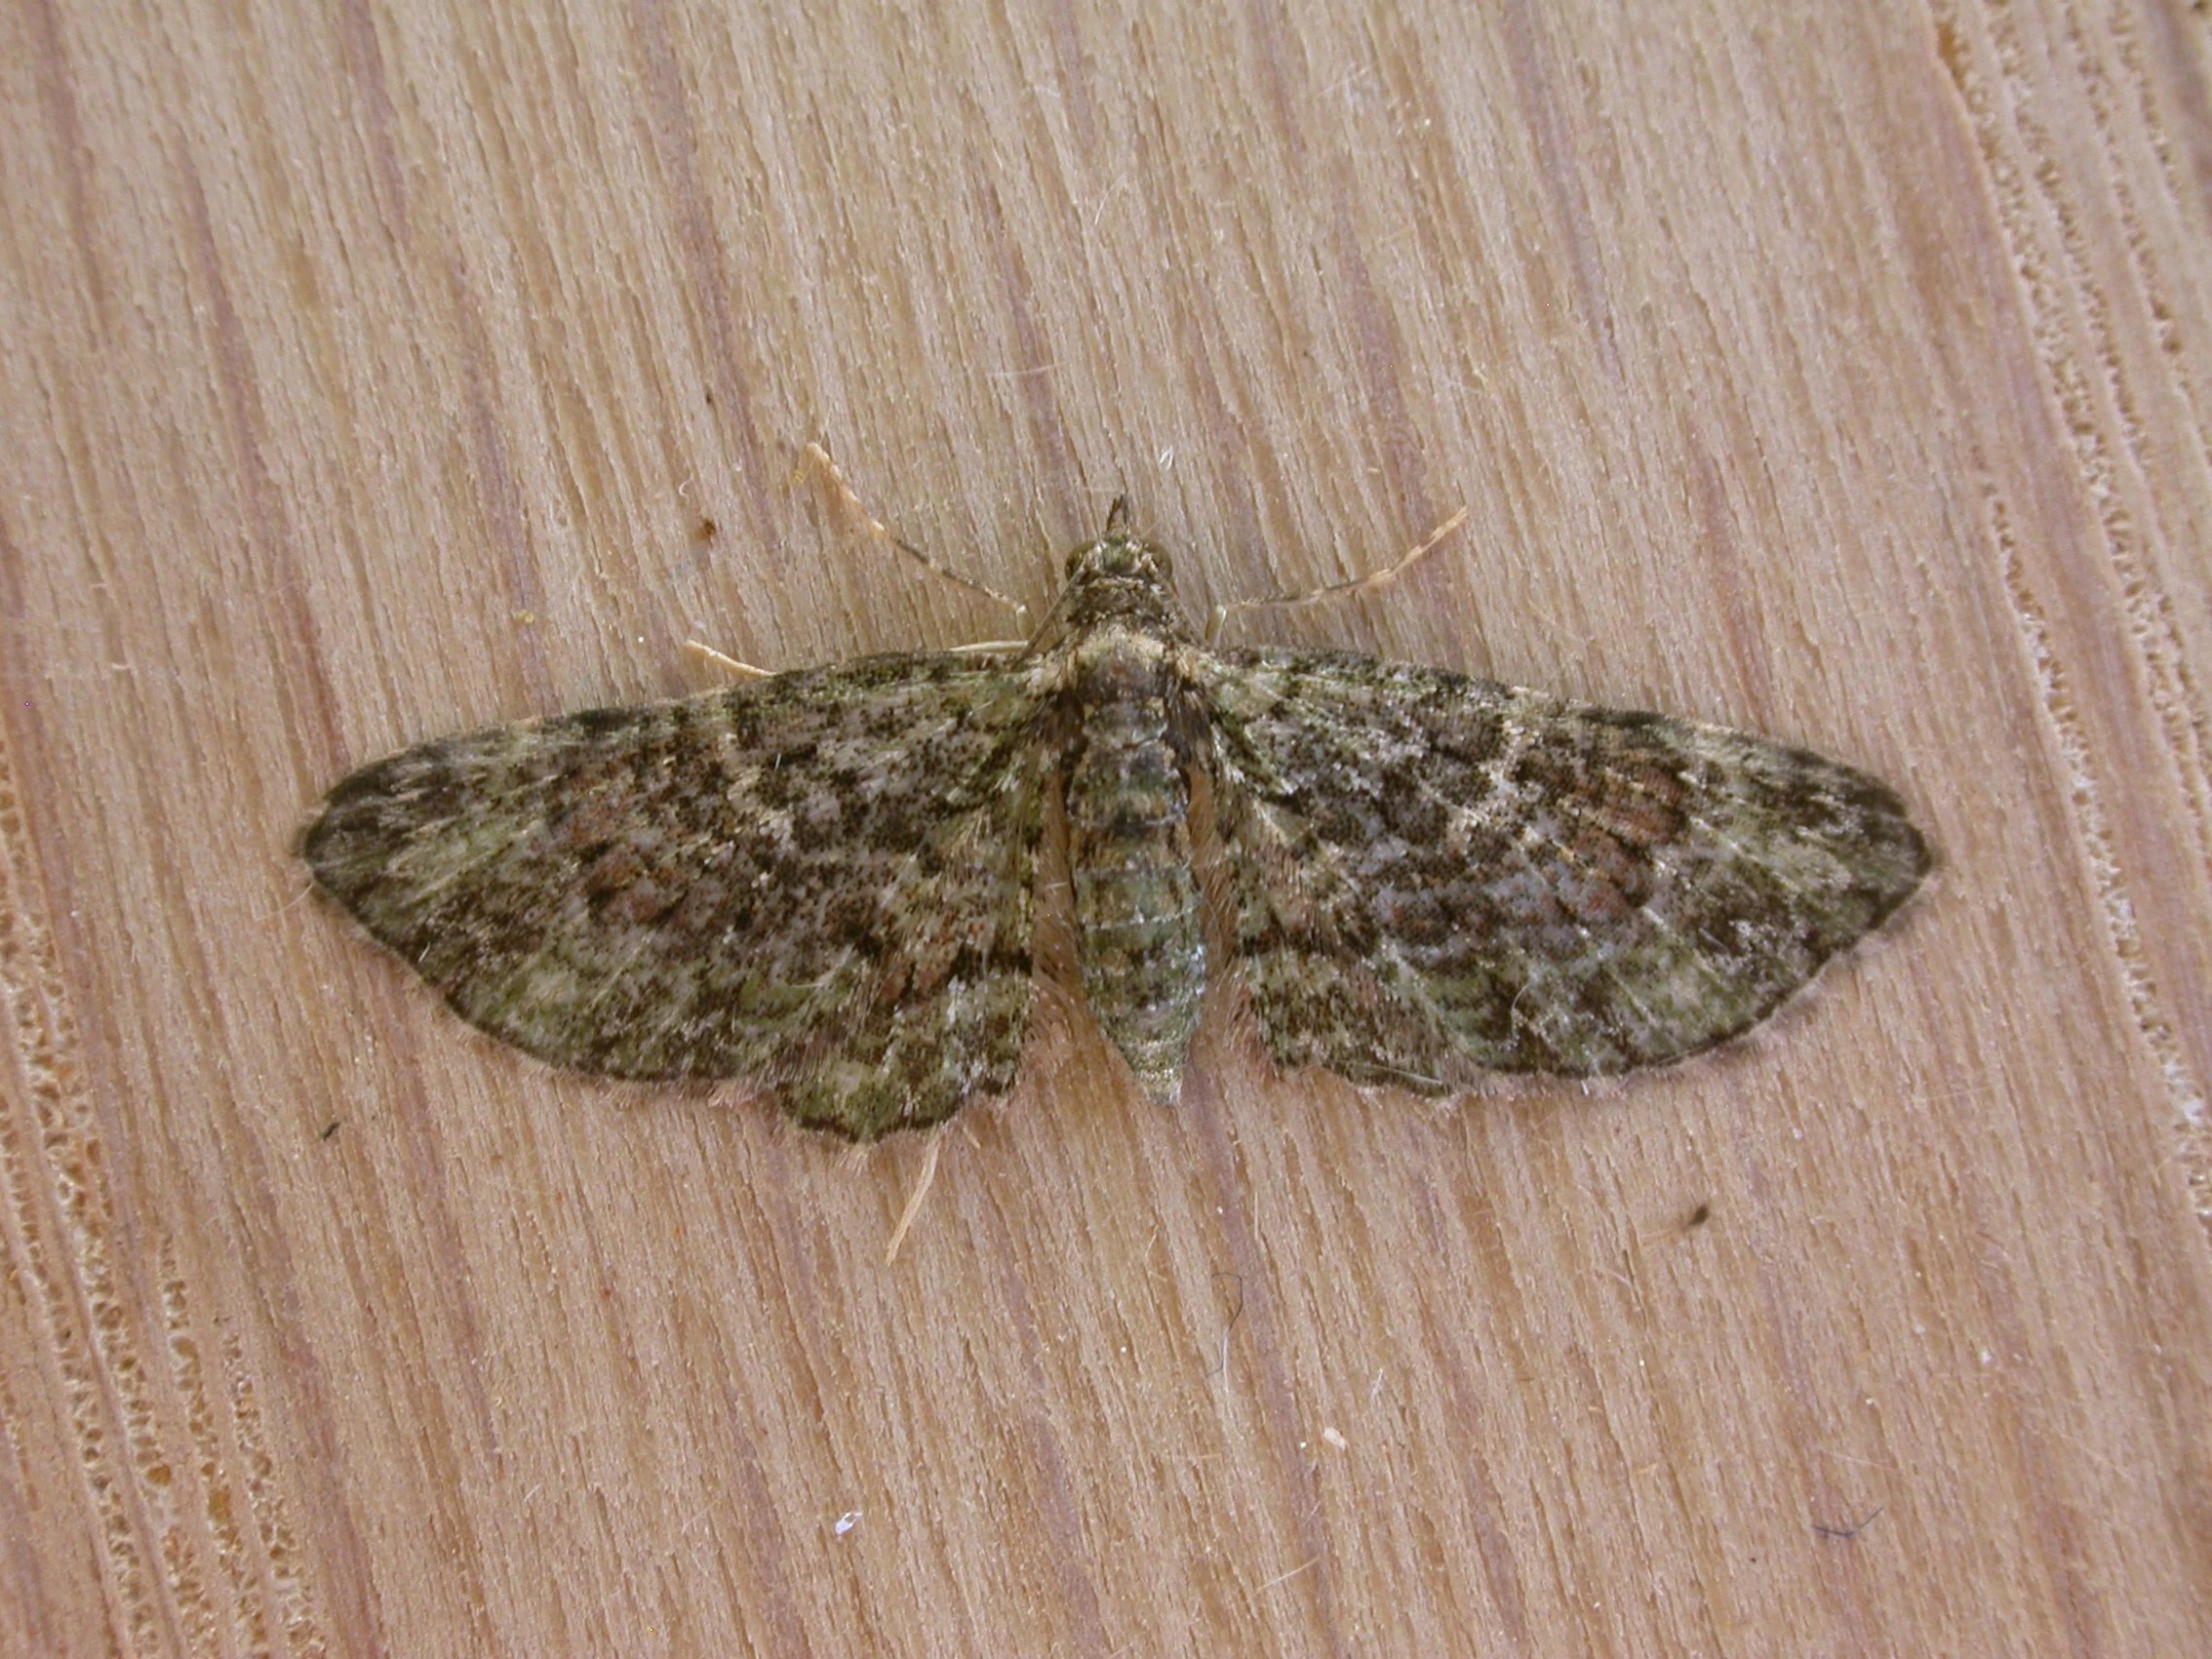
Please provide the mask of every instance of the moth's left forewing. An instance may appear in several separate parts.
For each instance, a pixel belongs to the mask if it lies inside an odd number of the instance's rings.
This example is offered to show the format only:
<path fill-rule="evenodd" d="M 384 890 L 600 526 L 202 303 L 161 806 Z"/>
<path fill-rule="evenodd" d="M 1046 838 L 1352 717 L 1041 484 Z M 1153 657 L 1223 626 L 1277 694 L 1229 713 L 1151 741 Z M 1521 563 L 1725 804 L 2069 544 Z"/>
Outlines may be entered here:
<path fill-rule="evenodd" d="M 1442 1093 L 1495 1071 L 1594 1076 L 1680 1059 L 1748 1028 L 1898 906 L 1929 867 L 1927 846 L 1884 785 L 1826 759 L 1724 729 L 1573 704 L 1460 676 L 1346 653 L 1261 650 L 1192 655 L 1188 672 L 1210 733 L 1206 752 L 1243 975 L 1268 1049 L 1283 1066 L 1324 1066 L 1357 1080 Z"/>
<path fill-rule="evenodd" d="M 1026 664 L 954 655 L 912 655 L 790 674 L 677 703 L 572 716 L 423 745 L 363 769 L 334 789 L 301 847 L 317 882 L 479 1028 L 559 1065 L 613 1077 L 748 1083 L 804 1121 L 860 1138 L 939 1118 L 1012 1082 L 1027 1016 L 1033 861 L 1040 825 L 1035 698 Z"/>

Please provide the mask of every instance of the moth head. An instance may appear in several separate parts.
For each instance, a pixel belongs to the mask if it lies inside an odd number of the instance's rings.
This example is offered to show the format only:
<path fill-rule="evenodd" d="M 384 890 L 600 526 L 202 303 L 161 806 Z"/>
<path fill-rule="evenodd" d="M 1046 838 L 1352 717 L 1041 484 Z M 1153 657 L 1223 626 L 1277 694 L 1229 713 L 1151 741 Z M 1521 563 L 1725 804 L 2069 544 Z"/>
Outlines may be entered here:
<path fill-rule="evenodd" d="M 1077 547 L 1067 557 L 1064 577 L 1071 582 L 1086 574 L 1096 577 L 1136 579 L 1165 586 L 1172 570 L 1167 553 L 1133 534 L 1129 528 L 1130 508 L 1126 495 L 1115 498 L 1103 533 L 1097 541 Z"/>

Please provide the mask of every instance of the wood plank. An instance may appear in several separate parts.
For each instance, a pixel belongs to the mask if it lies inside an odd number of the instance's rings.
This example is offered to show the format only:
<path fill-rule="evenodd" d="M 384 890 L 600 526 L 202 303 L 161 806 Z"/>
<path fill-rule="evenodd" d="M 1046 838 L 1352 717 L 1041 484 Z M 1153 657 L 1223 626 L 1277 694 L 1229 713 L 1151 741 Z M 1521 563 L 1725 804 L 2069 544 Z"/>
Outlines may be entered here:
<path fill-rule="evenodd" d="M 0 1008 L 2 1648 L 26 1652 L 2171 1653 L 2212 1650 L 2212 1283 L 2205 1097 L 2212 1066 L 2211 127 L 2204 20 L 2180 3 L 1806 4 L 1784 24 L 1693 5 L 1421 8 L 653 7 L 73 8 L 32 0 L 0 16 Z M 1373 569 L 1464 504 L 1467 533 L 1386 593 L 1240 625 L 1762 730 L 1893 780 L 1943 854 L 1931 894 L 1751 1042 L 1669 1073 L 1436 1108 L 1270 1071 L 1218 1008 L 1181 1111 L 1149 1106 L 1066 998 L 1044 998 L 1020 1088 L 944 1134 L 851 1154 L 744 1107 L 555 1075 L 471 1033 L 306 894 L 289 838 L 348 767 L 443 731 L 705 687 L 687 636 L 773 667 L 1003 635 L 994 610 L 842 531 L 791 468 L 818 436 L 898 532 L 1040 610 L 1066 552 L 1126 490 L 1194 608 Z M 895 1263 L 884 1247 L 930 1156 L 937 1174 Z"/>

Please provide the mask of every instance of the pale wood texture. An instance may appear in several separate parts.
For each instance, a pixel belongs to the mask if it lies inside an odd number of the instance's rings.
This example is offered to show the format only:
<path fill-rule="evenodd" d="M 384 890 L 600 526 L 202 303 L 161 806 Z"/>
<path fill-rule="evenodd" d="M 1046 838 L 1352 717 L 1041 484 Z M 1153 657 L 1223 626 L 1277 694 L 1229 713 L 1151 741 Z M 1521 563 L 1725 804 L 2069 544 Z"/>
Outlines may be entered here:
<path fill-rule="evenodd" d="M 2212 1651 L 2212 1273 L 2193 1205 L 2212 1062 L 2211 59 L 2201 16 L 2154 0 L 1714 5 L 764 8 L 550 0 L 488 8 L 16 2 L 0 10 L 0 1647 L 11 1653 L 2170 1654 Z M 1762 729 L 1895 780 L 1943 850 L 1941 881 L 1890 936 L 1729 1057 L 1588 1096 L 1567 1087 L 1450 1112 L 1270 1074 L 1217 1018 L 1179 1113 L 1147 1105 L 1083 1019 L 1047 1002 L 1017 1094 L 956 1126 L 897 1262 L 883 1258 L 927 1143 L 849 1154 L 760 1114 L 558 1077 L 473 1035 L 305 892 L 287 843 L 316 796 L 355 763 L 451 729 L 710 685 L 685 637 L 770 665 L 1005 635 L 1006 618 L 839 528 L 790 467 L 818 434 L 899 532 L 1036 607 L 1117 490 L 1172 549 L 1192 608 L 1374 568 L 1464 503 L 1468 531 L 1385 594 L 1240 624 Z"/>

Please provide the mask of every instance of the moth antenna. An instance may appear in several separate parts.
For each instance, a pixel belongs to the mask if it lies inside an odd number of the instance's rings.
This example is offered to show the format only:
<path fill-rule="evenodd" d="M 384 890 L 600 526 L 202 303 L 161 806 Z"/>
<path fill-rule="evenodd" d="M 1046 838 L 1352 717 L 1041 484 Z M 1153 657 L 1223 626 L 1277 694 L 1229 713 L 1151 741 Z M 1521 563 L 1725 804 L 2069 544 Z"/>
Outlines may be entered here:
<path fill-rule="evenodd" d="M 811 472 L 827 479 L 843 506 L 861 519 L 868 533 L 945 581 L 989 599 L 1026 618 L 1027 605 L 954 570 L 899 537 L 871 513 L 843 476 L 837 464 L 819 441 L 809 440 L 794 476 Z"/>
<path fill-rule="evenodd" d="M 1433 528 L 1425 538 L 1384 569 L 1296 594 L 1281 594 L 1263 598 L 1231 601 L 1215 607 L 1204 636 L 1210 644 L 1217 637 L 1222 627 L 1234 616 L 1252 610 L 1302 607 L 1328 600 L 1348 597 L 1384 586 L 1418 562 L 1462 525 L 1469 516 L 1469 509 L 1463 506 Z"/>

